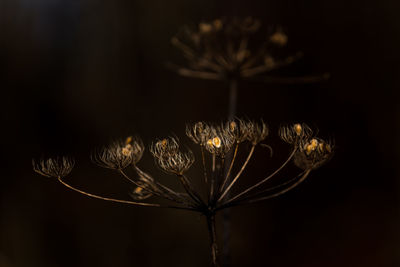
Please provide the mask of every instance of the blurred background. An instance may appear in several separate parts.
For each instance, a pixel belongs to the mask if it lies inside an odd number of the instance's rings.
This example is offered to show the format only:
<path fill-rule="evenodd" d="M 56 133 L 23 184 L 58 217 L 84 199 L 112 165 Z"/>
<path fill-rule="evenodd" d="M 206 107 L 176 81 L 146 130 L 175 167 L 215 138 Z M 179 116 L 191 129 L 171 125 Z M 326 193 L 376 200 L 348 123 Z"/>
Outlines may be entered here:
<path fill-rule="evenodd" d="M 120 205 L 87 198 L 69 190 L 53 180 L 39 176 L 32 171 L 30 159 L 65 154 L 74 156 L 78 164 L 67 181 L 91 192 L 128 199 L 129 186 L 118 175 L 93 165 L 88 157 L 93 148 L 133 133 L 140 135 L 146 144 L 159 137 L 175 134 L 190 145 L 184 134 L 185 124 L 199 120 L 220 121 L 227 117 L 228 89 L 226 83 L 183 78 L 165 68 L 165 62 L 182 62 L 182 55 L 170 44 L 170 40 L 184 24 L 195 26 L 198 22 L 225 16 L 252 16 L 261 19 L 265 30 L 271 25 L 281 25 L 288 35 L 290 50 L 304 52 L 304 58 L 278 74 L 290 76 L 330 72 L 332 79 L 323 83 L 295 85 L 266 84 L 261 82 L 240 82 L 239 87 L 238 115 L 256 119 L 263 118 L 272 128 L 271 144 L 276 150 L 274 159 L 269 159 L 261 152 L 246 175 L 250 181 L 270 165 L 279 164 L 289 150 L 284 146 L 275 144 L 278 126 L 283 122 L 304 121 L 317 126 L 323 136 L 334 135 L 338 150 L 330 163 L 315 172 L 298 188 L 276 199 L 232 210 L 231 266 L 341 266 L 345 267 L 400 266 L 399 161 L 399 122 L 400 22 L 398 18 L 399 3 L 390 0 L 378 1 L 311 0 L 307 1 L 218 1 L 150 0 L 146 1 L 58 0 L 0 0 L 0 76 L 2 129 L 0 133 L 2 156 L 0 187 L 0 267 L 117 266 L 208 266 L 210 262 L 207 229 L 203 218 L 190 212 Z M 164 175 L 155 167 L 148 150 L 140 165 L 168 184 L 174 178 Z"/>

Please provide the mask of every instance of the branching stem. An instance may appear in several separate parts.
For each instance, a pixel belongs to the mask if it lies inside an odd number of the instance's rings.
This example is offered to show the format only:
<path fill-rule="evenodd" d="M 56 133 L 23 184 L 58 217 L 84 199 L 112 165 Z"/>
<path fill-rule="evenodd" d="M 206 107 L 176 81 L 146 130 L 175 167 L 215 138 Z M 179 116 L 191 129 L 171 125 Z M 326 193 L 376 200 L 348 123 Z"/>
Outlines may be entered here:
<path fill-rule="evenodd" d="M 137 202 L 125 200 L 116 199 L 112 198 L 104 197 L 86 192 L 82 190 L 76 188 L 63 181 L 61 177 L 57 177 L 58 181 L 65 186 L 70 189 L 77 192 L 90 197 L 103 200 L 112 202 L 128 204 L 140 206 L 156 207 L 167 208 L 181 209 L 186 210 L 190 210 L 195 211 L 196 209 L 188 207 L 170 206 L 164 206 L 160 204 L 151 203 Z"/>
<path fill-rule="evenodd" d="M 252 146 L 248 155 L 245 162 L 244 163 L 240 170 L 232 181 L 229 185 L 224 191 L 220 197 L 219 196 L 218 202 L 222 200 L 229 191 L 231 188 L 236 182 L 241 175 L 242 173 L 245 169 L 252 156 L 254 152 L 255 148 L 256 145 L 252 145 Z"/>
<path fill-rule="evenodd" d="M 261 181 L 245 190 L 237 195 L 233 197 L 224 204 L 228 204 L 232 202 L 243 195 L 258 187 L 267 181 L 274 176 L 288 164 L 293 157 L 297 150 L 297 148 L 295 148 L 289 156 L 288 158 L 280 167 L 267 177 Z"/>

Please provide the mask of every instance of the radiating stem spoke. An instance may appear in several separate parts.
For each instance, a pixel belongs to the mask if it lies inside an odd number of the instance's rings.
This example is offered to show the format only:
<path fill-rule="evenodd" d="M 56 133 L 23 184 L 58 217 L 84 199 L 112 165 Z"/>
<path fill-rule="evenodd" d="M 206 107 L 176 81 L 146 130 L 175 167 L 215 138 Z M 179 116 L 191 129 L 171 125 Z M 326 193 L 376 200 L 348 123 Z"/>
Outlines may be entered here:
<path fill-rule="evenodd" d="M 232 202 L 242 196 L 258 187 L 269 180 L 270 179 L 283 169 L 290 161 L 293 157 L 297 150 L 297 148 L 295 148 L 289 156 L 288 158 L 280 167 L 267 177 L 256 184 L 248 188 L 242 192 L 228 200 L 223 204 L 227 204 Z"/>
<path fill-rule="evenodd" d="M 238 142 L 235 146 L 235 148 L 231 161 L 229 168 L 224 178 L 224 180 L 221 187 L 220 186 L 219 193 L 221 193 L 222 192 L 226 184 L 229 180 L 229 177 L 231 173 L 237 154 L 239 145 Z"/>
<path fill-rule="evenodd" d="M 193 208 L 188 207 L 170 206 L 166 206 L 159 204 L 151 203 L 137 202 L 117 199 L 105 197 L 90 193 L 84 191 L 76 188 L 63 181 L 61 177 L 57 177 L 58 181 L 65 186 L 70 189 L 84 195 L 94 198 L 112 202 L 128 204 L 140 206 L 156 207 L 171 208 L 177 209 L 192 210 L 196 210 Z"/>
<path fill-rule="evenodd" d="M 236 182 L 242 173 L 245 169 L 253 154 L 255 149 L 255 145 L 252 146 L 247 158 L 242 167 L 238 173 L 229 185 L 224 191 L 220 197 L 219 196 L 218 202 L 222 200 L 229 191 L 231 188 Z"/>

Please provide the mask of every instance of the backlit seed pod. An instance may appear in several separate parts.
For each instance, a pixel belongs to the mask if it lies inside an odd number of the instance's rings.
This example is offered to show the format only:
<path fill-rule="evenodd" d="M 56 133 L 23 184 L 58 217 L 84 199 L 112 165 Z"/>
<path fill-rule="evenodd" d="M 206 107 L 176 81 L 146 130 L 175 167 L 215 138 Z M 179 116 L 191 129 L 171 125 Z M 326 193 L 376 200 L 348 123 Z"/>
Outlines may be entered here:
<path fill-rule="evenodd" d="M 154 157 L 159 157 L 170 156 L 176 154 L 179 150 L 179 141 L 177 138 L 173 137 L 169 137 L 161 140 L 159 140 L 150 147 L 150 150 Z"/>
<path fill-rule="evenodd" d="M 297 124 L 299 123 L 295 124 L 293 127 L 295 132 L 299 137 L 302 132 L 303 130 L 303 127 L 300 125 L 302 124 Z"/>
<path fill-rule="evenodd" d="M 186 126 L 186 134 L 193 142 L 202 146 L 206 145 L 207 140 L 210 138 L 211 134 L 211 128 L 207 123 L 201 122 L 194 123 L 196 124 Z"/>
<path fill-rule="evenodd" d="M 141 186 L 138 186 L 135 188 L 130 192 L 130 196 L 135 200 L 142 200 L 150 198 L 153 194 L 150 192 L 151 188 L 147 183 L 141 180 L 139 180 L 138 183 Z"/>
<path fill-rule="evenodd" d="M 32 160 L 33 170 L 43 176 L 48 177 L 52 177 L 56 178 L 60 177 L 62 178 L 66 176 L 71 172 L 73 168 L 75 163 L 73 159 L 66 157 L 63 157 L 59 158 L 51 158 L 44 160 L 39 160 L 38 162 L 34 160 Z"/>
<path fill-rule="evenodd" d="M 313 133 L 310 127 L 303 123 L 295 123 L 295 124 L 283 126 L 279 128 L 279 135 L 282 140 L 288 143 L 293 145 L 297 145 L 304 140 L 305 140 L 309 139 L 312 135 Z"/>
<path fill-rule="evenodd" d="M 304 170 L 309 169 L 315 169 L 319 167 L 328 161 L 333 155 L 333 146 L 332 141 L 326 141 L 317 138 L 313 138 L 307 141 L 303 141 L 299 149 L 294 156 L 294 162 L 296 166 Z"/>
<path fill-rule="evenodd" d="M 179 151 L 173 154 L 165 154 L 161 156 L 155 157 L 155 160 L 158 166 L 164 171 L 170 174 L 183 175 L 191 166 L 194 162 L 195 160 L 194 155 L 189 149 L 187 152 L 183 152 Z"/>
<path fill-rule="evenodd" d="M 224 158 L 231 149 L 235 141 L 236 140 L 229 135 L 225 135 L 220 131 L 218 131 L 220 135 L 219 136 L 215 136 L 208 140 L 207 142 L 206 149 L 212 154 L 214 154 L 220 157 Z"/>
<path fill-rule="evenodd" d="M 113 143 L 94 152 L 91 157 L 93 162 L 98 165 L 105 168 L 114 169 L 123 169 L 127 167 L 138 163 L 142 157 L 144 150 L 144 146 L 140 138 L 136 137 L 129 137 L 124 141 L 117 141 Z"/>
<path fill-rule="evenodd" d="M 269 130 L 266 124 L 262 121 L 259 123 L 253 122 L 250 124 L 248 124 L 252 126 L 248 128 L 248 130 L 247 139 L 254 145 L 258 144 L 259 143 L 265 139 L 268 135 L 269 134 Z"/>
<path fill-rule="evenodd" d="M 236 143 L 240 143 L 245 141 L 246 139 L 247 141 L 248 130 L 247 126 L 243 126 L 246 125 L 243 121 L 244 120 L 237 119 L 236 121 L 234 120 L 229 121 L 222 127 L 220 128 L 223 128 L 226 135 L 230 135 L 234 139 Z"/>

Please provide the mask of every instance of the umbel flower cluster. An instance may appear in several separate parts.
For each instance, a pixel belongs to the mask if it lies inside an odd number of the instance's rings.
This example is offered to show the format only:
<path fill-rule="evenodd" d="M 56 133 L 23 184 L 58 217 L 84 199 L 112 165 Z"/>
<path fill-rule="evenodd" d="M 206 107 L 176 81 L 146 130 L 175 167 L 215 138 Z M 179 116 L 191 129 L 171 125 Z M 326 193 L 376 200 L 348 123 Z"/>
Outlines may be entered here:
<path fill-rule="evenodd" d="M 115 170 L 135 186 L 130 192 L 131 201 L 106 197 L 86 192 L 71 185 L 65 181 L 65 177 L 71 172 L 74 166 L 74 160 L 66 157 L 33 161 L 33 170 L 44 176 L 56 178 L 63 185 L 77 192 L 95 198 L 115 202 L 135 205 L 181 209 L 199 212 L 206 217 L 210 234 L 211 246 L 211 254 L 213 266 L 218 266 L 217 255 L 217 246 L 215 224 L 215 214 L 223 209 L 239 205 L 257 202 L 279 196 L 294 188 L 307 178 L 310 172 L 323 164 L 332 157 L 334 146 L 331 141 L 325 141 L 315 136 L 312 130 L 305 124 L 298 123 L 284 126 L 279 129 L 279 137 L 292 148 L 286 160 L 277 169 L 273 170 L 265 177 L 235 195 L 230 192 L 244 172 L 257 147 L 264 147 L 273 150 L 266 142 L 270 130 L 263 121 L 256 121 L 236 119 L 219 124 L 214 124 L 202 122 L 187 125 L 186 132 L 187 137 L 199 147 L 200 160 L 203 167 L 203 183 L 206 189 L 206 194 L 197 188 L 193 180 L 186 174 L 195 161 L 194 152 L 182 146 L 177 137 L 169 137 L 155 141 L 149 149 L 155 160 L 156 165 L 165 173 L 175 176 L 185 190 L 175 190 L 164 185 L 147 172 L 143 171 L 138 165 L 145 149 L 142 141 L 137 137 L 129 137 L 122 141 L 115 142 L 93 153 L 92 158 L 93 162 L 102 167 Z M 279 172 L 292 161 L 299 171 L 293 178 L 287 179 L 274 186 L 266 186 L 268 181 L 279 173 Z M 240 160 L 238 156 L 239 149 L 247 147 L 248 151 L 245 160 Z M 172 203 L 167 205 L 155 201 L 147 202 L 152 198 L 163 198 Z M 136 174 L 133 178 L 127 174 L 128 167 L 134 169 Z"/>
<path fill-rule="evenodd" d="M 137 137 L 129 137 L 124 141 L 116 142 L 93 153 L 92 158 L 93 162 L 102 167 L 118 171 L 136 187 L 129 193 L 134 201 L 127 201 L 133 204 L 155 206 L 161 207 L 161 204 L 138 202 L 153 197 L 162 197 L 175 203 L 172 207 L 197 211 L 203 213 L 214 213 L 221 209 L 241 204 L 259 201 L 280 195 L 295 187 L 307 177 L 309 173 L 330 159 L 333 153 L 333 145 L 331 141 L 325 141 L 314 136 L 312 130 L 305 124 L 296 124 L 284 126 L 279 129 L 279 135 L 281 139 L 290 145 L 292 150 L 287 159 L 282 165 L 257 183 L 238 194 L 227 198 L 227 194 L 238 181 L 252 157 L 257 146 L 271 147 L 264 143 L 269 133 L 267 125 L 262 121 L 258 122 L 247 120 L 236 119 L 218 125 L 202 122 L 198 122 L 187 126 L 186 134 L 194 143 L 200 147 L 200 157 L 203 167 L 204 184 L 208 186 L 207 199 L 194 187 L 193 183 L 186 173 L 195 161 L 194 153 L 187 148 L 183 148 L 176 136 L 158 140 L 150 146 L 150 151 L 153 156 L 158 167 L 165 172 L 176 176 L 186 192 L 178 192 L 160 183 L 148 173 L 140 169 L 138 165 L 145 149 L 142 141 Z M 44 176 L 57 178 L 61 183 L 79 192 L 83 192 L 67 184 L 63 179 L 73 170 L 74 162 L 71 158 L 61 158 L 33 161 L 33 167 L 36 172 Z M 301 170 L 294 178 L 268 190 L 257 190 L 291 161 Z M 242 143 L 249 143 L 250 147 L 245 162 L 237 162 L 238 151 Z M 127 175 L 124 170 L 132 167 L 136 172 L 137 176 L 133 178 Z M 223 170 L 224 166 L 228 166 L 228 171 Z M 105 198 L 91 194 L 92 197 Z M 238 170 L 236 174 L 232 173 L 234 169 Z M 115 200 L 119 202 L 124 200 Z"/>
<path fill-rule="evenodd" d="M 257 39 L 257 34 L 261 26 L 261 22 L 251 17 L 245 18 L 222 18 L 207 22 L 202 22 L 198 24 L 197 28 L 184 27 L 176 36 L 171 39 L 171 43 L 182 52 L 187 61 L 187 66 L 173 66 L 176 72 L 183 76 L 214 80 L 247 79 L 260 74 L 269 72 L 290 64 L 301 57 L 301 53 L 288 56 L 282 56 L 282 49 L 287 45 L 288 39 L 287 35 L 283 32 L 282 28 L 278 27 L 263 39 L 261 45 L 255 45 L 261 43 Z"/>

